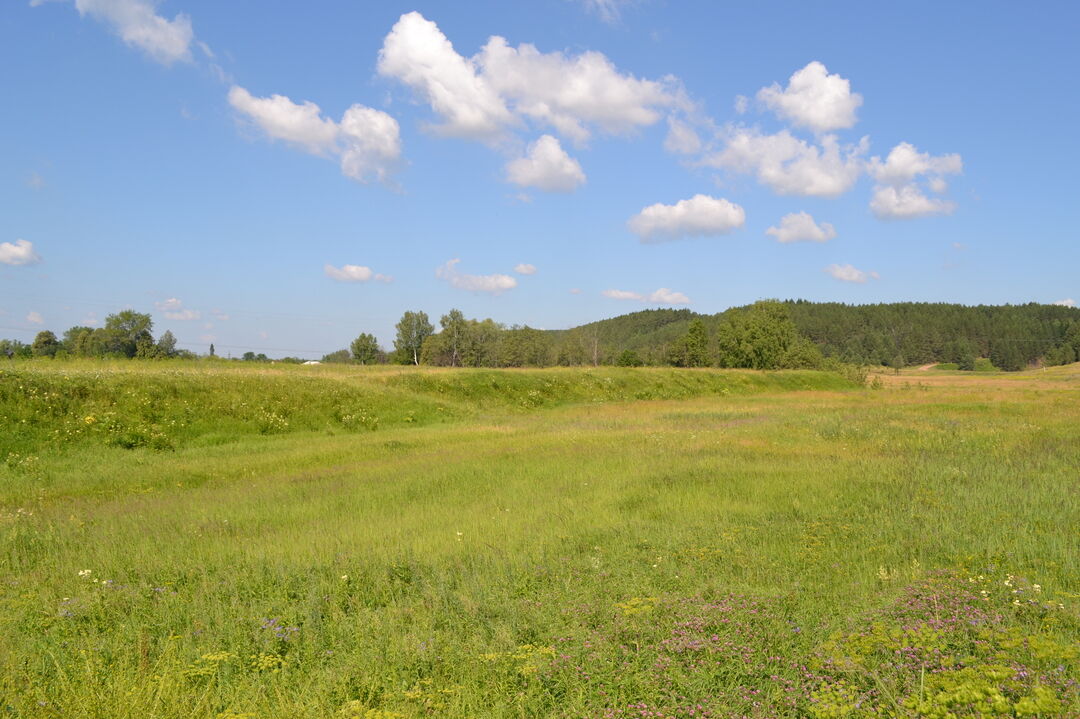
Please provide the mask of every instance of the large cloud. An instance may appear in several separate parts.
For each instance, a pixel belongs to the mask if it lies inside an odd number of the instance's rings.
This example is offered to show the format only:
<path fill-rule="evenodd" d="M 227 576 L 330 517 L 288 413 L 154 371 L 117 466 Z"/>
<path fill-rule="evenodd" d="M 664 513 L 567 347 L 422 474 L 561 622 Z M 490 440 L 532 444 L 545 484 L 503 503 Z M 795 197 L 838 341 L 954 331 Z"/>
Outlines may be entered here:
<path fill-rule="evenodd" d="M 514 120 L 502 99 L 478 73 L 474 62 L 459 55 L 437 25 L 414 11 L 401 16 L 385 39 L 379 55 L 378 72 L 407 84 L 430 105 L 446 121 L 438 128 L 446 134 L 474 138 L 489 138 L 500 134 L 505 126 Z"/>
<path fill-rule="evenodd" d="M 653 292 L 646 294 L 630 291 L 614 289 L 604 290 L 601 294 L 606 297 L 613 299 L 627 301 L 635 301 L 652 304 L 665 304 L 669 305 L 690 304 L 691 300 L 683 293 L 664 288 L 660 288 Z"/>
<path fill-rule="evenodd" d="M 14 243 L 6 242 L 0 243 L 0 263 L 15 266 L 31 265 L 41 261 L 40 257 L 34 250 L 32 243 L 23 239 L 17 239 Z"/>
<path fill-rule="evenodd" d="M 401 148 L 398 122 L 384 112 L 356 104 L 347 109 L 339 123 L 322 116 L 319 106 L 309 101 L 299 104 L 284 96 L 256 97 L 242 87 L 233 86 L 228 95 L 230 104 L 272 139 L 282 140 L 308 153 L 338 160 L 343 174 L 362 183 L 375 180 L 388 184 L 400 158 Z"/>
<path fill-rule="evenodd" d="M 836 232 L 832 224 L 825 222 L 818 224 L 810 214 L 805 212 L 785 214 L 781 219 L 779 227 L 771 227 L 766 230 L 766 234 L 774 236 L 780 243 L 789 243 L 802 241 L 825 242 L 836 237 Z"/>
<path fill-rule="evenodd" d="M 507 177 L 510 182 L 525 187 L 531 187 L 550 192 L 571 192 L 584 182 L 586 178 L 579 163 L 565 152 L 556 138 L 550 135 L 544 135 L 529 146 L 526 156 L 507 163 Z"/>
<path fill-rule="evenodd" d="M 511 276 L 503 274 L 475 275 L 460 273 L 457 268 L 461 259 L 452 259 L 436 270 L 436 277 L 446 280 L 450 285 L 456 288 L 469 291 L 489 293 L 493 295 L 498 295 L 517 286 L 517 280 Z"/>
<path fill-rule="evenodd" d="M 504 38 L 493 35 L 477 55 L 467 58 L 458 53 L 437 25 L 416 12 L 403 14 L 386 37 L 379 56 L 378 72 L 407 85 L 443 119 L 436 127 L 443 134 L 492 141 L 502 138 L 509 127 L 520 126 L 525 117 L 579 143 L 588 139 L 594 127 L 611 134 L 623 134 L 661 119 L 660 109 L 683 102 L 672 78 L 661 82 L 641 79 L 620 72 L 602 53 L 588 51 L 572 57 L 559 52 L 542 53 L 530 43 L 512 47 Z"/>
<path fill-rule="evenodd" d="M 862 103 L 862 96 L 851 92 L 849 81 L 837 74 L 829 75 L 826 66 L 816 60 L 792 74 L 786 89 L 781 89 L 778 84 L 763 88 L 757 93 L 757 98 L 779 116 L 797 126 L 806 127 L 818 133 L 853 127 L 856 122 L 856 110 Z"/>
<path fill-rule="evenodd" d="M 678 103 L 677 93 L 663 83 L 640 79 L 621 73 L 602 53 L 590 51 L 569 58 L 560 52 L 541 53 L 532 44 L 523 44 L 515 49 L 503 38 L 496 36 L 491 38 L 476 58 L 484 76 L 495 90 L 520 114 L 554 128 L 561 134 L 577 142 L 583 142 L 590 137 L 590 125 L 612 134 L 625 134 L 637 128 L 654 124 L 662 117 L 657 109 Z"/>
<path fill-rule="evenodd" d="M 705 236 L 725 234 L 745 224 L 745 212 L 742 207 L 725 199 L 698 194 L 689 199 L 680 201 L 673 205 L 655 204 L 647 207 L 629 220 L 627 224 L 629 229 L 640 237 L 643 242 L 658 242 L 688 236 Z"/>
<path fill-rule="evenodd" d="M 879 273 L 872 271 L 864 271 L 857 268 L 850 264 L 841 265 L 833 264 L 825 268 L 825 272 L 834 278 L 841 281 L 853 283 L 864 284 L 871 279 L 879 279 Z"/>
<path fill-rule="evenodd" d="M 74 0 L 75 7 L 81 15 L 93 17 L 110 25 L 126 44 L 141 50 L 156 61 L 167 66 L 179 61 L 186 62 L 191 60 L 191 46 L 195 41 L 190 19 L 187 15 L 179 14 L 171 20 L 156 14 L 156 0 Z M 43 4 L 46 0 L 32 0 L 31 5 L 35 6 Z"/>
<path fill-rule="evenodd" d="M 870 204 L 873 214 L 882 219 L 906 219 L 934 215 L 949 214 L 955 210 L 955 203 L 941 198 L 928 196 L 920 182 L 920 178 L 925 178 L 925 186 L 931 193 L 942 194 L 947 190 L 947 183 L 943 176 L 962 173 L 963 167 L 962 160 L 959 154 L 936 156 L 920 152 L 911 143 L 903 142 L 893 148 L 885 160 L 875 156 L 868 162 L 868 173 L 877 181 Z"/>
<path fill-rule="evenodd" d="M 749 128 L 728 128 L 723 149 L 704 158 L 703 164 L 736 172 L 756 175 L 757 179 L 778 194 L 827 197 L 836 197 L 851 189 L 863 171 L 865 162 L 861 159 L 869 147 L 868 138 L 863 138 L 858 144 L 842 146 L 834 135 L 827 135 L 821 138 L 819 146 L 795 137 L 786 129 L 770 136 Z"/>

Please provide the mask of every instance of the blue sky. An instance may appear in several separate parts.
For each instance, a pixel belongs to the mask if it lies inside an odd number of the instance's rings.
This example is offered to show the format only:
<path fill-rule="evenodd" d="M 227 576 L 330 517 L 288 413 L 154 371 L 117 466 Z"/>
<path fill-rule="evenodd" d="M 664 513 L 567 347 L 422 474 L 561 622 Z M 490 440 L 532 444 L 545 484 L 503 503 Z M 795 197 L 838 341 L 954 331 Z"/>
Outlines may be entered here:
<path fill-rule="evenodd" d="M 268 3 L 251 0 L 16 0 L 0 6 L 0 335 L 30 341 L 38 330 L 97 323 L 125 306 L 154 314 L 156 335 L 168 328 L 190 349 L 316 356 L 345 346 L 360 332 L 374 332 L 387 347 L 403 310 L 425 310 L 434 320 L 451 308 L 510 324 L 560 328 L 649 307 L 685 307 L 709 313 L 770 296 L 859 303 L 904 300 L 997 303 L 1080 301 L 1079 105 L 1080 7 L 1073 3 L 904 3 L 741 3 L 581 0 L 448 3 Z"/>

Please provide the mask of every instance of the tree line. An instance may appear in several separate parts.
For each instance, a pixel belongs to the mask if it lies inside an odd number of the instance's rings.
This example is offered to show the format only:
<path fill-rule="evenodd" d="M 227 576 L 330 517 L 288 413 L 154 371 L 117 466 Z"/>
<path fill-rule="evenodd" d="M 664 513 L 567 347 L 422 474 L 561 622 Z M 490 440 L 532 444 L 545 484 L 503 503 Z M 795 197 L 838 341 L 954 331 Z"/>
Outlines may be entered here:
<path fill-rule="evenodd" d="M 365 333 L 357 337 L 348 348 L 324 356 L 322 361 L 370 364 L 378 362 L 451 367 L 525 367 L 599 365 L 642 366 L 648 364 L 687 367 L 717 367 L 768 369 L 791 368 L 820 368 L 829 363 L 818 347 L 799 333 L 786 306 L 778 301 L 762 301 L 727 316 L 712 333 L 699 316 L 659 351 L 639 352 L 635 348 L 615 348 L 596 327 L 588 326 L 565 331 L 544 331 L 525 326 L 506 327 L 490 319 L 468 319 L 456 308 L 440 317 L 438 330 L 423 311 L 407 311 L 397 323 L 393 349 L 385 352 L 372 335 Z"/>
<path fill-rule="evenodd" d="M 153 359 L 158 358 L 196 358 L 196 353 L 177 348 L 177 340 L 171 331 L 166 331 L 156 341 L 151 333 L 153 323 L 150 315 L 127 310 L 107 316 L 103 327 L 73 326 L 60 337 L 48 329 L 38 333 L 32 343 L 28 344 L 15 340 L 0 340 L 0 355 L 10 358 L 19 357 L 103 357 Z"/>
<path fill-rule="evenodd" d="M 594 365 L 703 367 L 707 366 L 762 369 L 823 367 L 844 364 L 899 367 L 928 363 L 952 363 L 958 369 L 974 370 L 978 363 L 1012 371 L 1039 364 L 1066 364 L 1080 360 L 1080 308 L 1035 304 L 973 307 L 941 303 L 896 303 L 869 305 L 768 300 L 710 315 L 671 309 L 646 310 L 563 330 L 541 330 L 525 326 L 507 326 L 490 319 L 471 319 L 455 308 L 439 318 L 437 327 L 424 311 L 406 311 L 397 324 L 392 348 L 384 349 L 372 333 L 360 333 L 348 347 L 323 356 L 322 361 L 367 364 L 392 363 L 456 367 L 521 367 Z M 103 328 L 74 326 L 58 337 L 51 331 L 41 331 L 31 344 L 0 339 L 0 355 L 11 357 L 66 357 L 195 358 L 197 354 L 176 347 L 176 338 L 167 331 L 154 340 L 151 315 L 126 310 L 107 317 Z M 248 351 L 242 360 L 271 361 L 265 354 Z M 287 357 L 275 361 L 302 362 L 301 358 Z"/>

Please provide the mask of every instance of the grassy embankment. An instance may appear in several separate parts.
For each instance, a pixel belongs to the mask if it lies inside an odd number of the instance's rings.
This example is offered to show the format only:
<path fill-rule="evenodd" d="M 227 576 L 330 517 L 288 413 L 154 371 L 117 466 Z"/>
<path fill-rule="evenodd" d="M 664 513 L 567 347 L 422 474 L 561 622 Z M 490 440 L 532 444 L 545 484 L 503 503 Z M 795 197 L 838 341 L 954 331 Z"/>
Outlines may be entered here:
<path fill-rule="evenodd" d="M 903 375 L 878 392 L 824 374 L 658 370 L 443 371 L 212 365 L 27 363 L 9 366 L 0 379 L 0 634 L 0 711 L 18 717 L 367 717 L 895 716 L 1076 715 L 1080 629 L 1079 373 L 1076 368 L 929 385 L 935 372 Z"/>

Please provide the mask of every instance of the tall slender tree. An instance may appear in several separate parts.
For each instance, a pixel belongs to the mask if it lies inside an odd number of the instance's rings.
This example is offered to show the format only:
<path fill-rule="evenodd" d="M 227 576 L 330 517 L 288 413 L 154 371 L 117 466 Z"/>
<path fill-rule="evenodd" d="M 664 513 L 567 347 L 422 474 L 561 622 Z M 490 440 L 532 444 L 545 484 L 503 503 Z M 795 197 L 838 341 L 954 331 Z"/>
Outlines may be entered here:
<path fill-rule="evenodd" d="M 434 329 L 426 314 L 421 311 L 414 312 L 406 311 L 396 326 L 397 333 L 394 343 L 398 361 L 404 364 L 411 363 L 418 366 L 424 341 L 433 333 Z"/>

